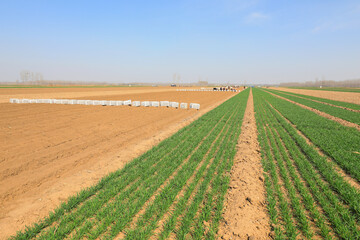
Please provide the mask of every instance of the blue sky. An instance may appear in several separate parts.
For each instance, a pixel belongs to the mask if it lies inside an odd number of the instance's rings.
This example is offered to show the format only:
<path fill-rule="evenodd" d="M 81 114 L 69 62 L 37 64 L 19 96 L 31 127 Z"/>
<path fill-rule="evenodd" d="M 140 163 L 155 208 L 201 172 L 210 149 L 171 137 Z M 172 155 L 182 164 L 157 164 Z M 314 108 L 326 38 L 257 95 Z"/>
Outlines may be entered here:
<path fill-rule="evenodd" d="M 310 81 L 320 78 L 339 80 L 360 78 L 360 1 L 308 1 L 216 0 L 142 1 L 138 0 L 126 1 L 86 1 L 34 0 L 30 1 L 2 0 L 0 4 L 0 81 L 14 81 L 19 78 L 19 71 L 24 70 L 43 73 L 45 79 L 56 80 L 122 82 L 167 82 L 172 81 L 174 73 L 181 76 L 180 82 L 194 82 L 200 79 L 215 83 L 274 83 L 294 81 Z"/>

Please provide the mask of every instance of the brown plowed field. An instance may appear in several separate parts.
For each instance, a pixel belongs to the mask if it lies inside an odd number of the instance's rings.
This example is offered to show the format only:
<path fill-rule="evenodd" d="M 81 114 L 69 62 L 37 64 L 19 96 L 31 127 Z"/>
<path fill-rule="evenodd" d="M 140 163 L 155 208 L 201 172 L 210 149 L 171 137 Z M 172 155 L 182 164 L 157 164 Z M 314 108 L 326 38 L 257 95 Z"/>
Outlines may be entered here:
<path fill-rule="evenodd" d="M 127 162 L 144 152 L 179 129 L 235 94 L 228 92 L 176 92 L 174 88 L 152 88 L 126 88 L 50 89 L 0 89 L 0 115 L 0 153 L 0 239 L 5 238 L 40 218 L 44 217 L 62 201 L 78 191 L 95 183 L 102 177 L 108 173 L 122 167 Z M 201 111 L 166 108 L 117 106 L 92 106 L 70 105 L 40 104 L 14 104 L 6 103 L 10 97 L 45 98 L 65 98 L 113 100 L 163 100 L 201 103 Z"/>
<path fill-rule="evenodd" d="M 272 89 L 279 90 L 294 93 L 323 98 L 329 99 L 337 101 L 349 102 L 350 103 L 360 104 L 360 93 L 350 92 L 327 91 L 319 90 L 312 90 L 300 89 L 284 88 L 278 87 L 280 88 L 269 88 Z"/>

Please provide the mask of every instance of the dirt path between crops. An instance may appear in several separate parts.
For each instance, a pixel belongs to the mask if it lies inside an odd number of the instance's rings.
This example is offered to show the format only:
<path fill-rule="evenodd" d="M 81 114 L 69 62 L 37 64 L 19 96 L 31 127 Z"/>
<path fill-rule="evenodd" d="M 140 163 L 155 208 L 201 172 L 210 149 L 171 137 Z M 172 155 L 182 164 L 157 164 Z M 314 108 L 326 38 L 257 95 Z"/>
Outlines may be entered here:
<path fill-rule="evenodd" d="M 331 99 L 331 100 L 347 102 L 351 103 L 360 104 L 360 93 L 350 92 L 341 92 L 333 91 L 313 90 L 300 89 L 282 88 L 275 88 L 271 87 L 270 89 L 278 90 L 288 92 L 306 95 L 322 98 Z"/>
<path fill-rule="evenodd" d="M 274 96 L 287 101 L 291 103 L 295 104 L 303 108 L 311 111 L 321 116 L 330 120 L 335 121 L 339 123 L 344 126 L 351 127 L 352 127 L 360 131 L 360 127 L 359 125 L 345 120 L 331 115 L 313 108 L 307 106 L 296 102 L 286 98 L 270 92 L 266 91 L 268 93 Z"/>
<path fill-rule="evenodd" d="M 30 224 L 44 217 L 70 196 L 85 188 L 94 184 L 105 175 L 122 167 L 129 161 L 138 156 L 234 95 L 235 94 L 221 93 L 170 92 L 161 92 L 129 93 L 121 96 L 142 100 L 164 100 L 191 102 L 200 102 L 202 107 L 199 111 L 161 108 L 136 108 L 124 106 L 116 107 L 58 105 L 34 104 L 18 104 L 14 105 L 7 103 L 0 104 L 0 139 L 2 140 L 0 162 L 0 239 L 5 239 Z M 104 94 L 101 98 L 107 100 L 119 99 L 118 95 L 110 96 Z"/>
<path fill-rule="evenodd" d="M 271 238 L 270 220 L 266 206 L 266 192 L 264 184 L 263 170 L 261 163 L 260 147 L 257 138 L 257 129 L 255 119 L 252 91 L 250 93 L 237 147 L 237 153 L 234 160 L 234 165 L 231 172 L 231 177 L 230 188 L 227 194 L 225 205 L 224 219 L 220 225 L 219 236 L 223 239 L 267 239 Z"/>

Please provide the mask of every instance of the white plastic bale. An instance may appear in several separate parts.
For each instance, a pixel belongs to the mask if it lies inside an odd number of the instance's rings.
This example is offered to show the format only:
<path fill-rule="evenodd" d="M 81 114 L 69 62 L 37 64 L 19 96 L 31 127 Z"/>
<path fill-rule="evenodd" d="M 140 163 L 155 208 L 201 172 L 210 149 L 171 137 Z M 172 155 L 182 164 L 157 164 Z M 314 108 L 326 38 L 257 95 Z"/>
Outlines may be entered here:
<path fill-rule="evenodd" d="M 10 98 L 9 102 L 12 103 L 16 103 L 15 100 L 16 99 Z"/>
<path fill-rule="evenodd" d="M 31 99 L 30 98 L 29 103 L 37 103 L 37 99 Z"/>
<path fill-rule="evenodd" d="M 61 102 L 61 104 L 69 104 L 69 100 L 67 99 L 62 99 Z"/>
<path fill-rule="evenodd" d="M 23 99 L 22 98 L 21 103 L 29 103 L 30 100 L 28 99 Z"/>
<path fill-rule="evenodd" d="M 152 107 L 159 107 L 159 105 L 160 105 L 158 101 L 152 101 L 151 104 Z"/>
<path fill-rule="evenodd" d="M 119 106 L 124 105 L 124 101 L 116 101 L 116 106 Z"/>
<path fill-rule="evenodd" d="M 200 108 L 200 104 L 194 103 L 190 103 L 190 108 L 199 110 Z"/>
<path fill-rule="evenodd" d="M 93 100 L 95 101 L 92 101 L 92 105 L 101 105 L 101 101 L 97 100 Z"/>
<path fill-rule="evenodd" d="M 73 105 L 78 103 L 77 102 L 78 100 L 71 99 L 73 100 L 69 100 L 69 104 Z"/>
<path fill-rule="evenodd" d="M 162 106 L 166 107 L 169 107 L 169 101 L 160 101 L 160 106 L 164 107 Z"/>
<path fill-rule="evenodd" d="M 131 106 L 132 105 L 132 101 L 131 100 L 127 100 L 123 102 L 123 105 L 126 105 Z"/>
<path fill-rule="evenodd" d="M 132 106 L 139 107 L 141 105 L 140 101 L 133 101 L 131 104 Z"/>
<path fill-rule="evenodd" d="M 180 106 L 181 109 L 187 109 L 187 105 L 189 104 L 186 103 L 181 103 Z"/>
<path fill-rule="evenodd" d="M 109 101 L 109 105 L 112 106 L 116 106 L 116 101 Z"/>
<path fill-rule="evenodd" d="M 103 100 L 102 99 L 101 104 L 102 106 L 106 106 L 109 105 L 109 101 Z"/>
<path fill-rule="evenodd" d="M 148 107 L 150 106 L 150 102 L 148 101 L 143 101 L 142 103 L 141 101 L 141 106 Z"/>
<path fill-rule="evenodd" d="M 179 103 L 177 102 L 170 102 L 170 106 L 174 108 L 178 108 L 179 107 Z"/>

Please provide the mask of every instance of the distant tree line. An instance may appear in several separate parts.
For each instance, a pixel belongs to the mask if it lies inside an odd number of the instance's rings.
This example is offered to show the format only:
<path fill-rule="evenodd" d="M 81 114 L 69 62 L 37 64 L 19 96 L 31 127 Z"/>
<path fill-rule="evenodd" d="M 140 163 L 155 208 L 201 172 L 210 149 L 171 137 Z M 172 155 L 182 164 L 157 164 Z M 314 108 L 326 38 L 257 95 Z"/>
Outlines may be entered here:
<path fill-rule="evenodd" d="M 329 80 L 321 80 L 302 82 L 296 82 L 280 83 L 279 86 L 284 87 L 349 87 L 360 88 L 360 79 L 354 79 L 350 80 L 337 81 Z"/>

